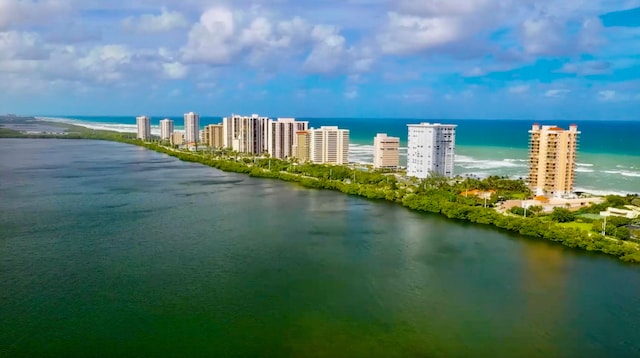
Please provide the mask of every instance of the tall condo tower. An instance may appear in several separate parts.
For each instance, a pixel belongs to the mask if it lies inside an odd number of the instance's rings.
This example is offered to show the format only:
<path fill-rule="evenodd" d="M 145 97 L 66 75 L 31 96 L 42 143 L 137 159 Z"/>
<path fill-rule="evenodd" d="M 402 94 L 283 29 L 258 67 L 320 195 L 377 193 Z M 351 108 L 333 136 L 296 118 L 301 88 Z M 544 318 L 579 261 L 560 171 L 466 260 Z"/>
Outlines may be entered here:
<path fill-rule="evenodd" d="M 266 150 L 272 157 L 282 159 L 294 156 L 293 150 L 296 146 L 297 142 L 297 138 L 296 133 L 300 131 L 304 131 L 308 129 L 308 121 L 297 121 L 293 118 L 279 118 L 276 120 L 269 120 L 267 124 L 266 139 Z"/>
<path fill-rule="evenodd" d="M 199 115 L 193 112 L 188 113 L 184 114 L 185 141 L 187 143 L 194 143 L 199 141 Z"/>
<path fill-rule="evenodd" d="M 387 169 L 396 169 L 399 164 L 399 137 L 388 137 L 386 133 L 378 133 L 374 139 L 374 156 L 373 160 L 374 164 L 374 168 L 378 169 L 382 168 Z"/>
<path fill-rule="evenodd" d="M 150 124 L 150 118 L 147 116 L 138 116 L 137 118 L 136 116 L 137 134 L 137 138 L 140 139 L 145 140 L 149 139 L 151 135 Z"/>
<path fill-rule="evenodd" d="M 171 136 L 174 131 L 174 124 L 173 120 L 166 118 L 160 121 L 160 137 L 162 140 L 166 140 L 170 139 Z"/>
<path fill-rule="evenodd" d="M 292 155 L 297 159 L 299 163 L 304 163 L 310 160 L 310 133 L 308 130 L 296 132 L 295 136 L 296 136 L 295 144 L 292 148 Z"/>
<path fill-rule="evenodd" d="M 529 151 L 530 170 L 528 179 L 530 188 L 536 195 L 559 197 L 570 195 L 573 191 L 575 176 L 575 164 L 579 132 L 576 125 L 570 125 L 568 131 L 553 125 L 544 126 L 535 123 L 529 131 L 530 136 Z"/>
<path fill-rule="evenodd" d="M 454 173 L 455 145 L 455 133 L 457 125 L 434 123 L 422 123 L 418 124 L 408 124 L 407 175 L 423 179 L 433 174 L 437 174 L 447 177 L 453 177 Z"/>
<path fill-rule="evenodd" d="M 340 129 L 336 126 L 322 126 L 318 129 L 309 129 L 309 158 L 313 163 L 340 164 L 348 164 L 349 134 L 349 130 L 345 129 Z"/>
<path fill-rule="evenodd" d="M 224 147 L 230 148 L 238 152 L 259 155 L 265 151 L 266 147 L 266 136 L 267 126 L 269 119 L 268 117 L 262 117 L 257 114 L 252 114 L 252 116 L 241 116 L 233 114 L 232 116 L 223 118 L 223 128 L 224 134 L 223 141 Z"/>
<path fill-rule="evenodd" d="M 223 123 L 217 124 L 211 124 L 204 127 L 204 132 L 203 136 L 205 145 L 218 148 L 223 146 L 224 133 L 223 130 Z"/>

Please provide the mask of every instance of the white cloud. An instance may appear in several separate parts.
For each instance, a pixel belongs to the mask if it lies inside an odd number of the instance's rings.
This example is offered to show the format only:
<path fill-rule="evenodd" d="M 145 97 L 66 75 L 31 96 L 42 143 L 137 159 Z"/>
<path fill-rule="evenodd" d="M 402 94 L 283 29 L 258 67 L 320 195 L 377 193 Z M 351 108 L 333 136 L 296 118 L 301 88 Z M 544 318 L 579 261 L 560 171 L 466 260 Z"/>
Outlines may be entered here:
<path fill-rule="evenodd" d="M 521 94 L 526 93 L 529 91 L 530 87 L 529 85 L 523 84 L 521 85 L 516 85 L 509 87 L 508 88 L 508 92 L 512 94 Z"/>
<path fill-rule="evenodd" d="M 383 53 L 400 55 L 418 52 L 434 47 L 452 42 L 458 39 L 462 33 L 460 21 L 456 18 L 446 18 L 440 17 L 428 18 L 405 14 L 401 14 L 392 11 L 388 15 L 388 23 L 386 32 L 378 37 Z"/>
<path fill-rule="evenodd" d="M 123 73 L 125 68 L 132 63 L 133 54 L 127 46 L 121 45 L 105 45 L 96 47 L 90 50 L 87 55 L 81 58 L 77 62 L 77 66 L 79 70 L 86 74 L 93 75 L 98 82 L 104 82 L 117 81 L 123 79 Z"/>
<path fill-rule="evenodd" d="M 71 5 L 69 0 L 41 0 L 37 1 L 29 0 L 0 0 L 0 31 L 12 28 L 16 26 L 25 26 L 33 24 L 41 25 L 48 22 L 55 20 L 59 15 L 70 12 Z"/>
<path fill-rule="evenodd" d="M 229 9 L 223 8 L 213 8 L 204 12 L 201 16 L 200 21 L 191 28 L 188 37 L 188 42 L 184 50 L 184 59 L 191 62 L 219 65 L 229 64 L 232 60 L 232 56 L 236 51 L 237 45 L 232 41 L 234 33 L 234 15 Z"/>
<path fill-rule="evenodd" d="M 545 97 L 554 98 L 562 98 L 566 96 L 567 94 L 571 92 L 570 90 L 566 89 L 550 89 L 545 92 Z"/>
<path fill-rule="evenodd" d="M 598 60 L 594 61 L 590 61 L 569 63 L 564 64 L 557 72 L 564 73 L 569 73 L 581 75 L 587 75 L 606 74 L 611 72 L 612 68 L 612 64 L 607 61 Z"/>
<path fill-rule="evenodd" d="M 162 66 L 164 75 L 170 79 L 182 79 L 186 77 L 188 73 L 188 67 L 178 62 L 171 63 L 164 63 Z"/>
<path fill-rule="evenodd" d="M 344 97 L 348 99 L 356 99 L 358 96 L 358 91 L 354 89 L 353 90 L 349 90 L 344 92 Z"/>
<path fill-rule="evenodd" d="M 612 90 L 603 90 L 598 92 L 598 100 L 606 102 L 614 101 L 616 98 L 616 91 Z"/>
<path fill-rule="evenodd" d="M 315 43 L 314 47 L 309 55 L 305 60 L 304 67 L 306 71 L 314 73 L 328 73 L 332 72 L 342 65 L 344 60 L 346 51 L 345 47 L 346 41 L 344 37 L 340 35 L 338 28 L 334 26 L 322 25 L 315 25 L 311 33 L 311 37 Z"/>
<path fill-rule="evenodd" d="M 7 32 L 0 32 L 0 59 L 9 59 L 32 60 L 45 59 L 49 53 L 44 47 L 39 35 L 35 33 L 29 33 L 13 31 Z"/>
<path fill-rule="evenodd" d="M 129 17 L 123 20 L 122 24 L 126 29 L 130 29 L 141 32 L 147 32 L 151 33 L 158 32 L 164 32 L 180 28 L 184 28 L 188 26 L 188 20 L 182 13 L 175 11 L 170 11 L 163 7 L 161 9 L 161 13 L 157 15 L 147 14 L 142 15 L 138 18 L 134 17 Z"/>

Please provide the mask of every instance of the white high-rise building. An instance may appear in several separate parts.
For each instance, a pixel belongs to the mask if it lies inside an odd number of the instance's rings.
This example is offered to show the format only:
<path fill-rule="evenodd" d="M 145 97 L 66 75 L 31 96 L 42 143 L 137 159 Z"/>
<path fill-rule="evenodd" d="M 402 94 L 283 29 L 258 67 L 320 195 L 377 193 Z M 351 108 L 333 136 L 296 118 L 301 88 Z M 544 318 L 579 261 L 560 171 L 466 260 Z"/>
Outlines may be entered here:
<path fill-rule="evenodd" d="M 421 123 L 419 124 L 408 124 L 408 131 L 407 171 L 407 175 L 423 179 L 429 176 L 433 173 L 448 177 L 453 177 L 454 171 L 455 133 L 457 125 L 451 125 L 436 123 Z"/>
<path fill-rule="evenodd" d="M 318 129 L 309 129 L 309 160 L 314 163 L 339 164 L 348 164 L 349 138 L 349 130 L 345 129 L 340 129 L 336 126 L 323 126 Z"/>
<path fill-rule="evenodd" d="M 374 139 L 374 154 L 373 163 L 375 169 L 383 168 L 386 169 L 396 169 L 399 164 L 399 137 L 390 137 L 385 134 L 387 133 L 378 133 Z"/>
<path fill-rule="evenodd" d="M 190 143 L 198 142 L 200 139 L 199 115 L 193 112 L 190 112 L 185 114 L 184 115 L 185 142 L 189 144 Z"/>
<path fill-rule="evenodd" d="M 238 152 L 243 153 L 260 155 L 266 150 L 266 133 L 269 117 L 261 117 L 255 113 L 251 117 L 235 115 L 223 118 L 223 128 L 224 132 L 223 143 L 225 147 L 230 148 Z"/>
<path fill-rule="evenodd" d="M 293 118 L 279 118 L 275 121 L 270 119 L 267 124 L 266 139 L 266 150 L 270 155 L 272 157 L 281 159 L 293 157 L 293 149 L 296 144 L 297 138 L 296 133 L 299 131 L 304 131 L 308 129 L 308 121 L 297 121 Z"/>
<path fill-rule="evenodd" d="M 136 116 L 137 134 L 137 138 L 140 139 L 145 140 L 149 139 L 151 135 L 150 124 L 150 118 L 147 116 L 138 116 L 137 118 Z"/>
<path fill-rule="evenodd" d="M 170 139 L 171 136 L 174 131 L 174 124 L 173 120 L 166 118 L 160 121 L 160 136 L 161 140 L 166 140 Z"/>

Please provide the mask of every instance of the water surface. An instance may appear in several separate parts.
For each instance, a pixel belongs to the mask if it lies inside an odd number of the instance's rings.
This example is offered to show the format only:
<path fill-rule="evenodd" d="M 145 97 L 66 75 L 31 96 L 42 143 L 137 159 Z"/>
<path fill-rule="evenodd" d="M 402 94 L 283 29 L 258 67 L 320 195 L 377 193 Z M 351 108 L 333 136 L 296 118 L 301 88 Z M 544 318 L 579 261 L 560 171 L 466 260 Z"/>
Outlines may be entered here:
<path fill-rule="evenodd" d="M 76 140 L 4 140 L 0 140 L 0 339 L 0 354 L 7 356 L 311 356 L 324 357 L 383 356 L 604 357 L 632 357 L 640 355 L 640 270 L 607 256 L 568 249 L 558 245 L 526 239 L 487 227 L 450 221 L 437 216 L 413 212 L 396 205 L 325 191 L 306 190 L 293 184 L 226 173 L 133 146 L 108 142 Z"/>

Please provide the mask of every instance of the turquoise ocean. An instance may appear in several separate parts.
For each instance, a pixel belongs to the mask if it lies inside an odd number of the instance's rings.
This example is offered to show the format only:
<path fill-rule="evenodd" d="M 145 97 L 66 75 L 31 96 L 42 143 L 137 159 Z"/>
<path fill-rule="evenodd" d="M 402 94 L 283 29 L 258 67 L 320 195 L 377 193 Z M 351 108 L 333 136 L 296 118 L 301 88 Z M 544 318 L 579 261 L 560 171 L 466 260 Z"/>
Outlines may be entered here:
<path fill-rule="evenodd" d="M 464 176 L 472 175 L 482 177 L 490 175 L 507 176 L 513 178 L 525 178 L 527 174 L 528 131 L 535 122 L 544 125 L 557 125 L 566 129 L 571 124 L 576 124 L 581 132 L 576 173 L 576 190 L 598 194 L 615 193 L 619 194 L 640 193 L 640 121 L 564 121 L 490 120 L 461 119 L 457 120 L 379 118 L 375 119 L 355 118 L 298 118 L 298 120 L 308 120 L 311 127 L 334 125 L 350 130 L 350 162 L 372 163 L 373 137 L 378 133 L 384 133 L 401 138 L 401 164 L 406 163 L 407 124 L 424 122 L 458 124 L 456 136 L 456 162 L 455 173 Z M 106 129 L 127 132 L 135 132 L 135 116 L 95 116 L 49 115 L 39 118 L 54 118 L 58 120 L 98 129 Z M 179 116 L 151 117 L 152 132 L 159 133 L 159 121 L 164 118 L 174 119 L 177 131 L 183 128 L 183 118 Z M 200 120 L 200 126 L 222 122 L 220 117 L 210 117 L 202 116 Z"/>

